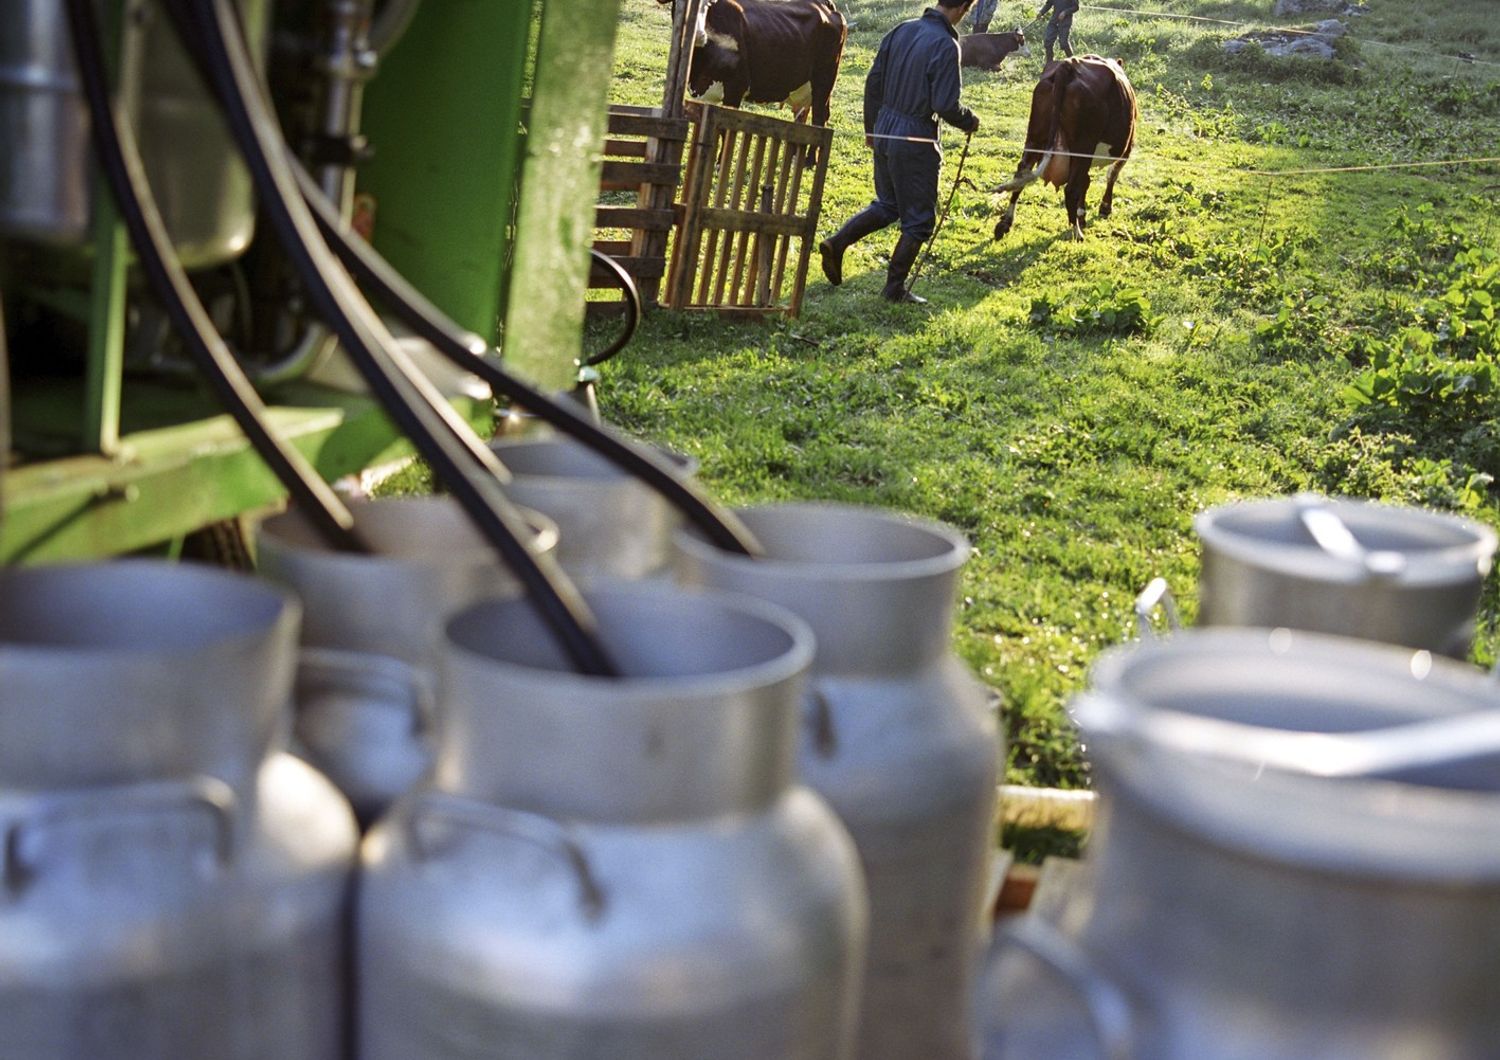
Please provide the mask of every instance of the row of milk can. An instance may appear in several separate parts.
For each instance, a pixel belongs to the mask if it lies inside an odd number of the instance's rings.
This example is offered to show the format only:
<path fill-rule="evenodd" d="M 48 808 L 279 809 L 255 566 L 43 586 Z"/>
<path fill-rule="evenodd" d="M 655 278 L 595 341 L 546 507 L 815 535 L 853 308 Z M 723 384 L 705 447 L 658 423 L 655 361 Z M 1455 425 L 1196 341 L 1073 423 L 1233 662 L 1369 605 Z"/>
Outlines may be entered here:
<path fill-rule="evenodd" d="M 552 549 L 576 577 L 624 678 L 579 677 L 496 563 L 445 498 L 368 502 L 355 515 L 378 556 L 326 551 L 293 513 L 266 521 L 257 538 L 263 579 L 141 561 L 0 575 L 0 1051 L 4 1060 L 75 1058 L 586 1058 L 972 1058 L 972 1006 L 991 853 L 998 739 L 988 697 L 950 652 L 952 603 L 967 545 L 948 528 L 861 508 L 791 504 L 742 512 L 765 557 L 732 556 L 681 530 L 656 496 L 570 442 L 501 442 L 516 501 L 534 508 L 535 548 Z"/>
<path fill-rule="evenodd" d="M 1458 660 L 1472 649 L 1477 606 L 1497 543 L 1493 531 L 1456 518 L 1375 504 L 1301 497 L 1227 505 L 1198 515 L 1203 556 L 1199 627 L 1105 654 L 1072 709 L 1093 766 L 1101 806 L 1077 885 L 1043 909 L 1002 925 L 986 962 L 980 1004 L 984 1060 L 1079 1058 L 1299 1060 L 1306 1058 L 1485 1058 L 1500 1055 L 1500 680 Z M 1140 601 L 1143 613 L 1163 598 L 1158 583 Z"/>

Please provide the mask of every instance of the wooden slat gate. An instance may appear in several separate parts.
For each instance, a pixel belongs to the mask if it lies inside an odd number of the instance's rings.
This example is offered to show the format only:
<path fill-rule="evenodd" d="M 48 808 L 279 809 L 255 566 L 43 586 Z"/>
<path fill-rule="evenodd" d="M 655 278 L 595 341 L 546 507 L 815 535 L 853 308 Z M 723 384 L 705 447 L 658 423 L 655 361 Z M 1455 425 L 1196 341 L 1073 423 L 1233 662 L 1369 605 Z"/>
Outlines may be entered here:
<path fill-rule="evenodd" d="M 688 114 L 697 118 L 684 184 L 684 194 L 664 303 L 675 309 L 714 309 L 725 315 L 761 316 L 774 314 L 799 315 L 821 202 L 832 135 L 832 130 L 716 106 L 689 104 Z M 811 148 L 816 161 L 806 160 Z"/>
<path fill-rule="evenodd" d="M 600 192 L 635 191 L 637 199 L 630 205 L 601 204 L 596 207 L 594 248 L 616 259 L 634 278 L 646 306 L 655 305 L 666 268 L 667 239 L 675 221 L 673 203 L 681 172 L 681 161 L 690 123 L 683 117 L 663 117 L 658 109 L 615 105 L 609 107 Z M 590 288 L 614 287 L 612 276 L 595 265 L 590 277 Z M 619 303 L 591 302 L 592 307 Z"/>

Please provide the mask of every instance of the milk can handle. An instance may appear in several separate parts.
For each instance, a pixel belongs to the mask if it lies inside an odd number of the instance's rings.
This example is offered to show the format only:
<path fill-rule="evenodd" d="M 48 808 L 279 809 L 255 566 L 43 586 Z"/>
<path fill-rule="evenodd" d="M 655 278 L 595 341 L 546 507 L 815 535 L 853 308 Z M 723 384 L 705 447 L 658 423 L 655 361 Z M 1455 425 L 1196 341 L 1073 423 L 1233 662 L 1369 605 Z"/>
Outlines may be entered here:
<path fill-rule="evenodd" d="M 145 813 L 171 813 L 187 809 L 205 812 L 215 829 L 214 859 L 221 868 L 228 865 L 233 855 L 236 800 L 232 789 L 225 782 L 206 775 L 183 779 L 111 786 L 47 795 L 36 810 L 0 823 L 0 894 L 14 899 L 29 885 L 37 870 L 25 860 L 22 841 L 26 831 L 71 818 L 104 817 Z"/>
<path fill-rule="evenodd" d="M 435 819 L 531 843 L 556 855 L 568 866 L 577 881 L 579 904 L 587 920 L 594 921 L 603 915 L 606 897 L 593 871 L 584 849 L 565 824 L 550 817 L 441 792 L 429 791 L 415 796 L 405 817 L 408 840 L 417 859 L 426 860 L 430 853 L 418 827 L 422 819 Z"/>
<path fill-rule="evenodd" d="M 1009 948 L 1019 949 L 1051 969 L 1077 994 L 1084 1004 L 1099 1056 L 1107 1060 L 1127 1060 L 1131 1056 L 1132 1018 L 1129 1004 L 1119 989 L 1093 969 L 1086 955 L 1052 925 L 1035 915 L 1019 916 L 998 930 L 997 953 Z"/>
<path fill-rule="evenodd" d="M 1169 630 L 1175 633 L 1181 629 L 1180 617 L 1175 600 L 1165 578 L 1158 577 L 1151 580 L 1135 599 L 1134 608 L 1141 639 L 1146 640 L 1158 639 L 1152 623 L 1152 616 L 1159 606 L 1165 613 Z"/>
<path fill-rule="evenodd" d="M 395 689 L 399 694 L 393 698 L 405 697 L 412 717 L 412 731 L 419 735 L 432 730 L 436 716 L 436 696 L 431 677 L 421 669 L 401 659 L 377 653 L 335 648 L 309 647 L 299 651 L 298 679 L 300 683 L 305 675 L 314 675 L 351 689 Z"/>

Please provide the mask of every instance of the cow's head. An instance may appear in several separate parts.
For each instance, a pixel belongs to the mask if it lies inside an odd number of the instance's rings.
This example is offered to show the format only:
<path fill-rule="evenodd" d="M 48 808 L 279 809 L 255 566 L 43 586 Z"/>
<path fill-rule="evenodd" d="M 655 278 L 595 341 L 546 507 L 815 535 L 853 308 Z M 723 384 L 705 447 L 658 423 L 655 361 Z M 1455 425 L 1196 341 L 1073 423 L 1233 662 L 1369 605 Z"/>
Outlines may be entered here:
<path fill-rule="evenodd" d="M 1022 27 L 1017 27 L 1014 31 L 1017 53 L 1024 57 L 1030 57 L 1031 55 Z"/>
<path fill-rule="evenodd" d="M 706 0 L 701 7 L 689 71 L 688 88 L 692 97 L 710 102 L 723 100 L 726 82 L 737 80 L 741 70 L 741 44 L 744 22 L 739 6 L 727 0 Z"/>

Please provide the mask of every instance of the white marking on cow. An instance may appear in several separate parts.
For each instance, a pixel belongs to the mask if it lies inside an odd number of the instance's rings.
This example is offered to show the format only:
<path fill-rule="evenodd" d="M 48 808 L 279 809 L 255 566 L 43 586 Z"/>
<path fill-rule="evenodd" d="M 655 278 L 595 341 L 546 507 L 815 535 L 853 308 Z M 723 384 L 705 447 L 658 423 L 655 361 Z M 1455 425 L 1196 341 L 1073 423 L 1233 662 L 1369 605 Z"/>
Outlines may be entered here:
<path fill-rule="evenodd" d="M 714 0 L 703 0 L 698 10 L 694 28 L 694 37 L 695 47 L 704 47 L 708 42 L 707 19 L 708 11 Z"/>
<path fill-rule="evenodd" d="M 696 99 L 712 104 L 722 103 L 725 93 L 724 83 L 720 81 L 715 81 L 702 93 L 695 96 Z"/>
<path fill-rule="evenodd" d="M 1096 146 L 1093 152 L 1095 157 L 1091 164 L 1095 167 L 1106 166 L 1113 163 L 1114 159 L 1109 156 L 1111 145 L 1105 142 L 1100 142 Z"/>
<path fill-rule="evenodd" d="M 810 108 L 812 101 L 812 89 L 811 82 L 809 81 L 801 85 L 790 94 L 785 101 L 785 105 L 795 113 Z"/>
<path fill-rule="evenodd" d="M 704 43 L 711 43 L 729 52 L 738 53 L 739 49 L 739 42 L 732 36 L 713 30 L 705 30 Z"/>
<path fill-rule="evenodd" d="M 1031 55 L 1030 46 L 1024 43 L 1019 46 L 1018 52 L 1021 56 L 1029 58 Z"/>

